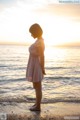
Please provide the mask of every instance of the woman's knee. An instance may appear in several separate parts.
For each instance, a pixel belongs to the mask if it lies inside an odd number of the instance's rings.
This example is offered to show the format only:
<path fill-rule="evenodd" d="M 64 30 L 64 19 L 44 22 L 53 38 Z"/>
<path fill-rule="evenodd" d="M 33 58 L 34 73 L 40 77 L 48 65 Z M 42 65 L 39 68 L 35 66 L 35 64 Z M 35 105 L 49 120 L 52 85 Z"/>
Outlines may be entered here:
<path fill-rule="evenodd" d="M 33 82 L 33 85 L 34 89 L 41 89 L 41 82 Z"/>

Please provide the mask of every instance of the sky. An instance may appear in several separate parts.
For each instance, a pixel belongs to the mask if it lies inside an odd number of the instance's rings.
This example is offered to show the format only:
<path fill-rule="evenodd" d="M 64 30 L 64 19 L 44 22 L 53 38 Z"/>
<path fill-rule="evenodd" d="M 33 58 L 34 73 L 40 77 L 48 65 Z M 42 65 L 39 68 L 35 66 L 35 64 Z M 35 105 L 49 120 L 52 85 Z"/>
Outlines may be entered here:
<path fill-rule="evenodd" d="M 47 44 L 55 45 L 66 44 L 70 43 L 71 44 L 80 44 L 80 2 L 79 0 L 69 0 L 71 1 L 67 3 L 67 0 L 0 0 L 0 43 L 8 43 L 6 42 L 15 43 L 23 43 L 23 44 L 34 41 L 29 32 L 29 28 L 32 24 L 36 23 L 40 24 L 43 30 L 43 36 L 46 43 Z M 75 1 L 75 3 L 73 2 Z"/>

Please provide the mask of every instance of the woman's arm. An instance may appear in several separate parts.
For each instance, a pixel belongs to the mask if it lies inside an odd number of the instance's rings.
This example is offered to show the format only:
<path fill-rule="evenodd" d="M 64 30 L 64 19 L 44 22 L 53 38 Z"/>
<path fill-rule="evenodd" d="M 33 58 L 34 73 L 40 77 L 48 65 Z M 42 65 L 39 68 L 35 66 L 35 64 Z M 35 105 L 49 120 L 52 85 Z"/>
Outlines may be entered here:
<path fill-rule="evenodd" d="M 37 48 L 38 50 L 40 60 L 39 58 L 40 62 L 40 63 L 42 70 L 43 73 L 45 76 L 46 72 L 45 74 L 44 62 L 44 57 L 45 59 L 44 54 L 44 50 L 41 46 Z"/>

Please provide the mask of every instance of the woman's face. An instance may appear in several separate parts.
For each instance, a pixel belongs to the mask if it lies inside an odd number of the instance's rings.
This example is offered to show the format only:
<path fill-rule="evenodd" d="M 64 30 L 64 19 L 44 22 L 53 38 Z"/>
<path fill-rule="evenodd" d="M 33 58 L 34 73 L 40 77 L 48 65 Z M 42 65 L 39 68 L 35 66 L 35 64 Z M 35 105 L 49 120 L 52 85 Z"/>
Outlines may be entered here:
<path fill-rule="evenodd" d="M 31 36 L 35 39 L 36 38 L 32 33 Z"/>

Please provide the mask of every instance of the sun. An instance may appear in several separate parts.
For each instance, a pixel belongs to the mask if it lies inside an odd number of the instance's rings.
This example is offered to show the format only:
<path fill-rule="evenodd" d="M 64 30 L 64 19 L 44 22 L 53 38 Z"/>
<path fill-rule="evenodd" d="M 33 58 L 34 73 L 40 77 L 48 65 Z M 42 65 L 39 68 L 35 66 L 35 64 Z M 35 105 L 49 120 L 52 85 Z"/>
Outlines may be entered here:
<path fill-rule="evenodd" d="M 50 45 L 60 45 L 68 43 L 72 41 L 74 42 L 74 41 L 77 37 L 78 36 L 79 38 L 78 31 L 79 31 L 78 28 L 77 24 L 73 23 L 70 19 L 60 16 L 48 16 L 47 18 L 46 16 L 46 21 L 44 26 L 43 24 L 44 36 L 45 40 L 45 44 Z M 76 30 L 75 32 L 76 25 L 77 27 L 77 32 L 75 36 L 75 34 Z"/>

